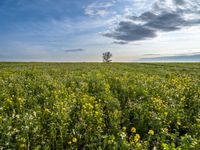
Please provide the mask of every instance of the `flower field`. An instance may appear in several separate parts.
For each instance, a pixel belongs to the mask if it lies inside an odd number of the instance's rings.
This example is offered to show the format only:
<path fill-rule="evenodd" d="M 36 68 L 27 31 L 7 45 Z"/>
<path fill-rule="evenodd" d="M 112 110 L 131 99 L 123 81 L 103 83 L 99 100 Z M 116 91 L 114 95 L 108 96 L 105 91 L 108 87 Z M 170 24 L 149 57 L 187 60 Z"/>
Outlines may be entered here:
<path fill-rule="evenodd" d="M 164 150 L 196 150 L 200 149 L 200 64 L 196 63 L 186 64 L 164 64 L 108 63 L 4 63 L 0 63 L 0 149 L 28 149 L 32 150 L 59 149 L 80 149 L 91 150 L 95 149 L 99 150 L 103 149 L 110 150 L 126 149 L 141 150 L 153 149 Z"/>

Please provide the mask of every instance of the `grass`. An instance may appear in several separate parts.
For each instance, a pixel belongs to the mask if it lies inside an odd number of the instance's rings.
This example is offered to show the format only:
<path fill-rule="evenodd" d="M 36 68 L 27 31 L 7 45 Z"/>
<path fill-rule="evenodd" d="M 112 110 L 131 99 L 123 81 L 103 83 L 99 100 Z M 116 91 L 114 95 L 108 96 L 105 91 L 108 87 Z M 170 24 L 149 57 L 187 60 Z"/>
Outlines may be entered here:
<path fill-rule="evenodd" d="M 0 149 L 72 149 L 151 149 L 155 148 L 168 150 L 195 149 L 200 149 L 200 63 L 0 63 Z"/>

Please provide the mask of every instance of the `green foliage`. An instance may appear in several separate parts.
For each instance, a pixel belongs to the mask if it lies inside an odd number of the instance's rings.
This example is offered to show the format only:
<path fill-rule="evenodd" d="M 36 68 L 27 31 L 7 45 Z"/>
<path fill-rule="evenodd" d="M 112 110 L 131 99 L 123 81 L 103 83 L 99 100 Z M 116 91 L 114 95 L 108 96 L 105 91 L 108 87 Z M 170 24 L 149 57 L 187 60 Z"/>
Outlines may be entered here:
<path fill-rule="evenodd" d="M 164 150 L 200 149 L 200 64 L 147 64 L 91 63 L 80 64 L 66 63 L 0 63 L 0 149 L 32 149 L 36 150 L 49 149 L 118 149 L 134 149 L 142 150 L 154 148 Z"/>

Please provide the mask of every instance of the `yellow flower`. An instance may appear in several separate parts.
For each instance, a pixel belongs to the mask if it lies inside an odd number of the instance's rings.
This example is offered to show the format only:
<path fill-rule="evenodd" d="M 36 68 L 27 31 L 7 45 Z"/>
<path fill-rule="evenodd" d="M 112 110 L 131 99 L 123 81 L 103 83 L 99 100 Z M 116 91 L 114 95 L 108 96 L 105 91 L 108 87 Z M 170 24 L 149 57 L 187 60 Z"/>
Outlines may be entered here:
<path fill-rule="evenodd" d="M 12 102 L 13 104 L 12 99 L 8 98 L 7 101 L 9 104 L 12 104 Z"/>
<path fill-rule="evenodd" d="M 71 145 L 72 143 L 73 142 L 69 141 L 68 144 Z"/>
<path fill-rule="evenodd" d="M 133 141 L 129 144 L 134 145 L 135 143 Z"/>
<path fill-rule="evenodd" d="M 181 126 L 181 122 L 179 121 L 177 121 L 177 125 Z"/>
<path fill-rule="evenodd" d="M 132 133 L 136 133 L 136 128 L 134 127 L 132 127 L 131 130 Z"/>
<path fill-rule="evenodd" d="M 148 134 L 150 135 L 154 135 L 154 130 L 149 130 Z"/>
<path fill-rule="evenodd" d="M 74 137 L 73 136 L 72 142 L 75 143 L 77 142 L 77 139 Z"/>
<path fill-rule="evenodd" d="M 47 108 L 45 108 L 45 112 L 50 113 L 52 112 Z"/>
<path fill-rule="evenodd" d="M 142 144 L 140 143 L 138 143 L 136 144 L 137 148 L 141 148 L 142 146 Z"/>
<path fill-rule="evenodd" d="M 126 127 L 123 127 L 122 130 L 125 131 L 126 131 Z"/>
<path fill-rule="evenodd" d="M 99 112 L 97 111 L 95 111 L 95 115 L 98 116 L 99 114 Z"/>
<path fill-rule="evenodd" d="M 21 144 L 19 145 L 20 149 L 23 149 L 27 146 L 25 144 Z"/>
<path fill-rule="evenodd" d="M 137 142 L 140 140 L 140 135 L 138 134 L 137 133 L 134 137 L 134 141 Z"/>

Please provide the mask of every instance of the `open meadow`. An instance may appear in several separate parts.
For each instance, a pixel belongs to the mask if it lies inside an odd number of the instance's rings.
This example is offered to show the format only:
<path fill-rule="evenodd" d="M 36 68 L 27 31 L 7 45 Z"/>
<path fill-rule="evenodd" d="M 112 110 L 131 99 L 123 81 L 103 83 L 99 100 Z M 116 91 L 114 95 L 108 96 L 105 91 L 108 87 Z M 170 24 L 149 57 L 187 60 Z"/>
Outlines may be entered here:
<path fill-rule="evenodd" d="M 200 63 L 113 63 L 0 63 L 0 149 L 25 149 L 29 150 L 58 149 L 83 149 L 87 150 L 102 149 L 124 150 L 129 149 L 143 150 L 147 149 L 170 150 L 196 150 L 200 149 Z"/>

